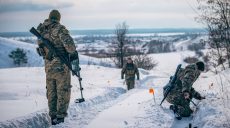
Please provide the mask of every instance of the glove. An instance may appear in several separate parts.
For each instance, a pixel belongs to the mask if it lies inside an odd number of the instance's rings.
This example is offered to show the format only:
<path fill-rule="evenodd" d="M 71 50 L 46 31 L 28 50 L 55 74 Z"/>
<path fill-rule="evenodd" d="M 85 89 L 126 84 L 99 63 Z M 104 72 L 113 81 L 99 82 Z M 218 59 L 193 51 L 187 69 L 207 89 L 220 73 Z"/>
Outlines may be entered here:
<path fill-rule="evenodd" d="M 122 74 L 121 79 L 124 79 L 124 76 Z"/>
<path fill-rule="evenodd" d="M 190 99 L 190 94 L 188 92 L 184 92 L 183 95 L 186 100 L 189 99 Z"/>

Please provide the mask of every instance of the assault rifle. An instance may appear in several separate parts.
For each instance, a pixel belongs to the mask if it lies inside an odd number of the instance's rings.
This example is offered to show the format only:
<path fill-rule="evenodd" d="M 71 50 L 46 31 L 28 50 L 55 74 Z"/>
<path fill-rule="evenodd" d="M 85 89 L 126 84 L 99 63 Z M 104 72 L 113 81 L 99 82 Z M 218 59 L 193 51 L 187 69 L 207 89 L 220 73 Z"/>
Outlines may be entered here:
<path fill-rule="evenodd" d="M 166 86 L 165 85 L 163 89 L 164 91 L 164 97 L 161 102 L 160 105 L 161 105 L 168 95 L 170 91 L 174 88 L 175 83 L 177 79 L 177 75 L 182 65 L 180 63 L 177 67 L 176 71 L 174 75 L 170 77 L 170 80 Z"/>

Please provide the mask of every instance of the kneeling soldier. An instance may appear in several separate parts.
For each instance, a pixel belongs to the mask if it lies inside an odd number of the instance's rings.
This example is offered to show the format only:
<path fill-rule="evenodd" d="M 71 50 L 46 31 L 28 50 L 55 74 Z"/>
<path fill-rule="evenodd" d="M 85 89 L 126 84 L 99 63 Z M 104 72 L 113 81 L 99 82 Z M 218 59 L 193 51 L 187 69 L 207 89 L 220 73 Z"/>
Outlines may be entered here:
<path fill-rule="evenodd" d="M 197 63 L 186 66 L 185 69 L 180 69 L 180 70 L 177 76 L 176 84 L 172 90 L 169 93 L 166 99 L 169 103 L 174 104 L 170 106 L 170 110 L 171 109 L 181 117 L 186 117 L 190 116 L 193 111 L 191 109 L 189 105 L 190 105 L 190 101 L 194 98 L 200 100 L 205 99 L 205 97 L 202 97 L 192 86 L 193 84 L 197 79 L 200 75 L 201 71 L 204 71 L 205 67 L 204 63 L 202 62 L 197 62 Z"/>

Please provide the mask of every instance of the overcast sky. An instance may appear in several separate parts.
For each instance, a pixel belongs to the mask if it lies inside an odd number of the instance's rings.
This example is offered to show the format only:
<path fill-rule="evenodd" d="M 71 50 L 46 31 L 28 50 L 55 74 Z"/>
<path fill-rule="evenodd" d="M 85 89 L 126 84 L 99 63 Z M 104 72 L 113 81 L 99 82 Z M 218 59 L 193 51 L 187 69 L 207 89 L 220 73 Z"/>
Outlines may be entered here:
<path fill-rule="evenodd" d="M 65 25 L 69 29 L 73 30 L 78 29 L 108 29 L 113 28 L 117 24 L 124 21 L 132 28 L 198 28 L 202 27 L 200 23 L 199 25 L 194 19 L 197 15 L 194 10 L 192 10 L 196 8 L 196 0 L 0 0 L 0 32 L 13 32 L 28 31 L 30 27 L 34 26 L 36 27 L 39 23 L 44 21 L 48 17 L 49 13 L 52 9 L 58 9 L 61 13 L 62 17 L 60 22 Z"/>

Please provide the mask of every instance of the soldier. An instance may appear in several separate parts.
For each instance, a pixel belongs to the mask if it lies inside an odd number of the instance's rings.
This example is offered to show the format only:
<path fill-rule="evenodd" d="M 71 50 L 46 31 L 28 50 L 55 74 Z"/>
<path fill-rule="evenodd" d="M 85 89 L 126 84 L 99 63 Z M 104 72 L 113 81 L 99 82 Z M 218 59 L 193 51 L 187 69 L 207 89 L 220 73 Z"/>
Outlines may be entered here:
<path fill-rule="evenodd" d="M 135 84 L 135 73 L 137 77 L 137 80 L 139 80 L 139 72 L 137 67 L 133 62 L 131 58 L 129 57 L 127 61 L 127 64 L 125 64 L 121 72 L 121 78 L 124 79 L 124 75 L 125 73 L 125 77 L 127 88 L 128 90 L 133 89 Z"/>
<path fill-rule="evenodd" d="M 38 53 L 43 56 L 45 63 L 46 81 L 47 97 L 48 101 L 49 113 L 51 120 L 52 125 L 55 125 L 64 122 L 64 119 L 67 115 L 67 110 L 69 105 L 71 90 L 71 80 L 70 71 L 66 65 L 61 62 L 59 58 L 45 47 L 41 47 L 37 48 Z M 76 48 L 73 40 L 69 34 L 68 30 L 64 26 L 60 24 L 60 20 L 61 16 L 58 10 L 52 10 L 49 15 L 49 18 L 44 21 L 44 23 L 40 24 L 37 28 L 38 32 L 45 38 L 49 40 L 59 52 L 66 56 L 71 57 L 77 56 Z M 42 44 L 42 40 L 38 40 L 37 44 Z"/>
<path fill-rule="evenodd" d="M 205 68 L 205 67 L 204 63 L 200 61 L 193 64 L 189 65 L 184 68 L 186 69 L 183 69 L 181 68 L 177 76 L 176 84 L 172 90 L 169 93 L 166 99 L 169 103 L 173 104 L 174 105 L 170 105 L 170 109 L 171 109 L 180 117 L 187 117 L 191 115 L 193 111 L 190 108 L 190 102 L 192 99 L 193 98 L 200 100 L 205 99 L 205 97 L 201 96 L 192 86 L 199 76 L 202 70 L 203 72 Z"/>

